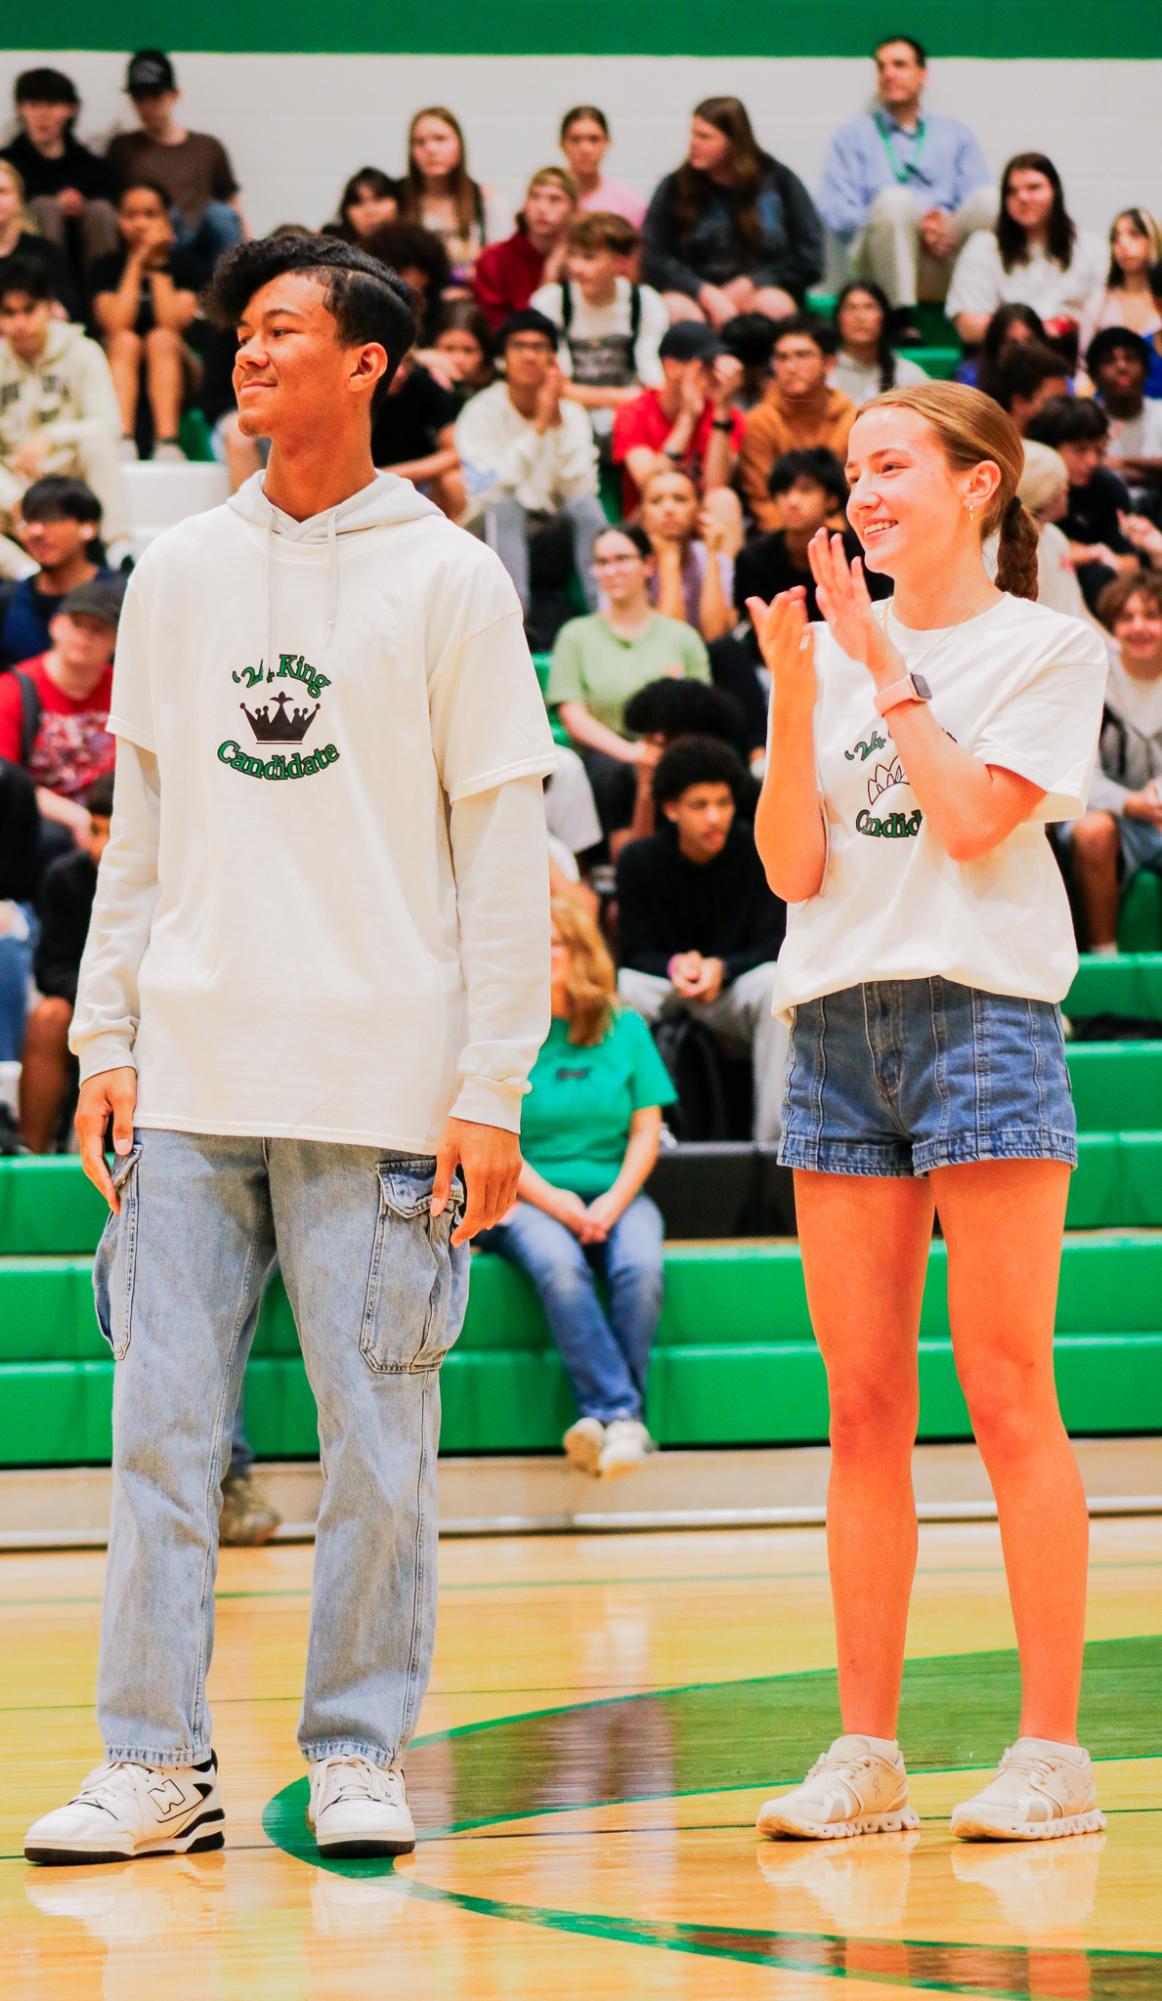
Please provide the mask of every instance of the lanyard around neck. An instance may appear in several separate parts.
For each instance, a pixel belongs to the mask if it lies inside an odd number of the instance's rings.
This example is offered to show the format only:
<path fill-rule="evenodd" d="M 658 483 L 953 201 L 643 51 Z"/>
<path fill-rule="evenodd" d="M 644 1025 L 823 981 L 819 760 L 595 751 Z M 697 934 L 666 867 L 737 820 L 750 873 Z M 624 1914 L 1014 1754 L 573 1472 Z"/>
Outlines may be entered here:
<path fill-rule="evenodd" d="M 888 156 L 892 172 L 897 183 L 904 185 L 919 177 L 919 164 L 923 151 L 926 134 L 926 125 L 922 114 L 918 119 L 915 138 L 915 145 L 911 160 L 905 164 L 898 157 L 886 117 L 881 109 L 877 109 L 874 116 L 876 126 Z"/>

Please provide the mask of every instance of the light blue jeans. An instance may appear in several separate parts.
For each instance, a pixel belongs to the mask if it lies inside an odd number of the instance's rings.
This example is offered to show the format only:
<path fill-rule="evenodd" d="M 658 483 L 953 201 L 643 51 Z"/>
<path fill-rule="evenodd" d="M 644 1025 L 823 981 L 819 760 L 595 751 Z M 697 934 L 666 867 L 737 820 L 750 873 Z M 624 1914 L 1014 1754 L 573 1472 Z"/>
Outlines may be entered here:
<path fill-rule="evenodd" d="M 324 1490 L 317 1531 L 313 1600 L 299 1744 L 308 1761 L 357 1753 L 382 1766 L 397 1759 L 413 1731 L 430 1672 L 436 1609 L 436 1459 L 439 1423 L 439 1365 L 460 1330 L 467 1301 L 468 1249 L 449 1245 L 463 1190 L 438 1220 L 429 1215 L 434 1161 L 341 1144 L 192 1135 L 146 1129 L 114 1171 L 123 1207 L 105 1226 L 93 1272 L 98 1321 L 116 1356 L 113 1404 L 113 1492 L 98 1684 L 98 1716 L 109 1759 L 180 1766 L 204 1760 L 212 1740 L 204 1687 L 211 1658 L 220 1485 L 258 1300 L 277 1254 L 317 1404 Z"/>
<path fill-rule="evenodd" d="M 485 1233 L 476 1241 L 524 1270 L 536 1290 L 574 1390 L 580 1413 L 607 1424 L 617 1417 L 642 1418 L 648 1362 L 663 1303 L 663 1220 L 651 1198 L 640 1193 L 614 1225 L 604 1244 L 583 1248 L 574 1234 L 546 1212 L 527 1202 L 518 1202 L 510 1220 Z M 597 1295 L 596 1278 L 599 1271 L 606 1281 L 609 1304 L 608 1318 Z"/>

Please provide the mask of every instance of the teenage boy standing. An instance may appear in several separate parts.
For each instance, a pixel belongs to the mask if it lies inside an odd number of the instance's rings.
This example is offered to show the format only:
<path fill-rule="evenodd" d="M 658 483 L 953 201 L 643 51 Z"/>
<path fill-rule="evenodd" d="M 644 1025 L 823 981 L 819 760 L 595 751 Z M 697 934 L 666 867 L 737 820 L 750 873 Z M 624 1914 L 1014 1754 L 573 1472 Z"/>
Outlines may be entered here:
<path fill-rule="evenodd" d="M 415 1841 L 400 1764 L 428 1681 L 434 1632 L 439 1368 L 464 1316 L 469 1238 L 500 1219 L 517 1194 L 519 1102 L 548 1023 L 548 906 L 541 780 L 556 763 L 512 588 L 495 557 L 402 481 L 373 471 L 372 410 L 413 337 L 410 293 L 378 260 L 330 238 L 280 237 L 240 246 L 220 266 L 210 295 L 213 318 L 239 332 L 234 377 L 243 434 L 271 438 L 271 462 L 224 506 L 186 521 L 150 546 L 130 585 L 111 716 L 119 751 L 113 835 L 102 867 L 71 1037 L 83 1078 L 77 1121 L 85 1169 L 113 1210 L 97 1257 L 97 1314 L 114 1351 L 114 1491 L 97 1701 L 107 1758 L 72 1801 L 31 1828 L 25 1850 L 32 1861 L 102 1861 L 223 1844 L 206 1698 L 220 1481 L 256 1306 L 277 1253 L 316 1397 L 325 1477 L 300 1742 L 311 1769 L 310 1821 L 326 1854 L 397 1854 Z M 101 1144 L 111 1114 L 117 1159 L 109 1176 Z"/>

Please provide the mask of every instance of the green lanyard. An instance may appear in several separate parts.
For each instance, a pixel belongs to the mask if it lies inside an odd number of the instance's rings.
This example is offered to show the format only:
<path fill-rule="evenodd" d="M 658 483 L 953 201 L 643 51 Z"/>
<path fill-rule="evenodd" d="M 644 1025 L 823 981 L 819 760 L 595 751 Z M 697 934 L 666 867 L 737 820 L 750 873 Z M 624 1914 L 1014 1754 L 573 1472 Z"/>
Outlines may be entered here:
<path fill-rule="evenodd" d="M 926 133 L 926 126 L 922 115 L 918 121 L 915 146 L 911 161 L 904 165 L 897 157 L 892 137 L 882 111 L 877 109 L 874 115 L 876 126 L 888 156 L 894 178 L 902 186 L 919 177 L 919 163 L 923 150 Z"/>

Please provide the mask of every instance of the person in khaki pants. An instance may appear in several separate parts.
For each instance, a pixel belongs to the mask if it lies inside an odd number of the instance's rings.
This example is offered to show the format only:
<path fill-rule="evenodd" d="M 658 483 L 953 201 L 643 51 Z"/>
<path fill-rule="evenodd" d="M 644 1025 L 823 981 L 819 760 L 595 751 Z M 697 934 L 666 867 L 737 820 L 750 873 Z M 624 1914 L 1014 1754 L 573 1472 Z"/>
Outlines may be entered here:
<path fill-rule="evenodd" d="M 941 302 L 946 295 L 956 254 L 971 232 L 994 225 L 999 200 L 975 135 L 956 119 L 923 113 L 921 99 L 927 79 L 927 52 L 909 36 L 888 39 L 876 47 L 877 101 L 871 110 L 838 129 L 830 143 L 818 206 L 826 225 L 847 249 L 852 274 L 871 278 L 881 285 L 903 323 L 919 300 Z"/>

